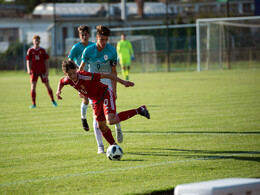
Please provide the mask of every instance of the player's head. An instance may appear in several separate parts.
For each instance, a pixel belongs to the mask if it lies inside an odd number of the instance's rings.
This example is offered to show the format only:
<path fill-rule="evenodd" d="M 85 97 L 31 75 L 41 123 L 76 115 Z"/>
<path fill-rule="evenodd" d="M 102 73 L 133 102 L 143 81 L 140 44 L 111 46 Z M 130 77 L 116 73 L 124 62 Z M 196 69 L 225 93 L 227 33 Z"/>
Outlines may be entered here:
<path fill-rule="evenodd" d="M 97 35 L 103 35 L 109 37 L 111 34 L 111 32 L 109 28 L 103 25 L 100 25 L 96 27 L 97 31 Z"/>
<path fill-rule="evenodd" d="M 68 76 L 71 80 L 76 81 L 77 81 L 77 66 L 74 61 L 66 60 L 67 61 L 63 61 L 62 64 L 62 70 L 66 76 Z"/>
<path fill-rule="evenodd" d="M 90 30 L 88 26 L 82 25 L 78 27 L 79 37 L 82 43 L 84 44 L 88 44 L 89 36 L 89 34 Z"/>
<path fill-rule="evenodd" d="M 121 40 L 125 40 L 126 38 L 126 34 L 124 33 L 122 34 L 121 35 Z"/>
<path fill-rule="evenodd" d="M 105 26 L 101 25 L 100 25 L 96 27 L 97 31 L 97 37 L 96 35 L 97 42 L 97 46 L 103 49 L 104 47 L 105 49 L 106 44 L 108 41 L 108 39 L 111 34 L 111 32 L 109 28 Z"/>
<path fill-rule="evenodd" d="M 38 48 L 40 43 L 40 36 L 38 35 L 34 35 L 33 38 L 33 44 L 35 48 Z"/>

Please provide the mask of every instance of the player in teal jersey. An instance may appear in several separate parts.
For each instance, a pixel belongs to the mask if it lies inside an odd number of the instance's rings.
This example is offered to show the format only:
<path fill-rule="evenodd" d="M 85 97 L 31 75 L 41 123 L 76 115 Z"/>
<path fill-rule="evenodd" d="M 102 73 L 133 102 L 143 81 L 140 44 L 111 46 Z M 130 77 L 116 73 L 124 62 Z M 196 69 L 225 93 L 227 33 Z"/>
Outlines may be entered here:
<path fill-rule="evenodd" d="M 116 50 L 112 45 L 108 44 L 107 45 L 108 39 L 111 33 L 109 29 L 104 26 L 100 25 L 98 26 L 97 27 L 97 33 L 96 40 L 97 38 L 97 43 L 90 46 L 85 49 L 82 55 L 82 60 L 80 68 L 80 70 L 83 70 L 87 63 L 88 65 L 89 63 L 89 72 L 100 73 L 110 73 L 116 76 L 117 76 L 117 72 L 116 68 L 117 62 L 117 54 Z M 97 126 L 97 122 L 94 117 L 94 119 L 93 124 L 97 142 L 98 146 L 98 153 L 104 153 L 104 146 L 103 144 L 101 131 L 99 130 Z M 101 79 L 101 82 L 109 86 L 109 87 L 113 92 L 116 99 L 116 82 L 109 79 Z M 119 143 L 123 142 L 123 136 L 120 123 L 117 123 L 115 129 L 116 127 L 116 136 Z M 90 101 L 92 107 L 93 109 L 94 104 Z"/>
<path fill-rule="evenodd" d="M 81 63 L 82 54 L 86 47 L 91 45 L 95 43 L 89 41 L 89 28 L 90 27 L 81 25 L 81 26 L 78 27 L 79 37 L 81 41 L 75 44 L 70 51 L 69 55 L 68 56 L 69 60 L 74 61 L 78 66 L 79 67 Z M 80 93 L 80 97 L 83 98 L 81 105 L 81 117 L 83 128 L 84 130 L 89 131 L 89 127 L 87 122 L 86 115 L 89 101 L 87 100 L 89 99 L 84 96 L 83 97 Z M 86 67 L 86 72 L 88 69 L 88 67 Z"/>

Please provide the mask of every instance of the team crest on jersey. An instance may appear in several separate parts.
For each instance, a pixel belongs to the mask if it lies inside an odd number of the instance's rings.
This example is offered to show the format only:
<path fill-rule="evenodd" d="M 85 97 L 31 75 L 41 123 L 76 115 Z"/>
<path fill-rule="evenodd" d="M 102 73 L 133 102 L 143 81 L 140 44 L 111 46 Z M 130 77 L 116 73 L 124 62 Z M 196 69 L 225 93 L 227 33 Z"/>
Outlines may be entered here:
<path fill-rule="evenodd" d="M 108 60 L 108 55 L 104 55 L 104 59 L 107 60 Z"/>

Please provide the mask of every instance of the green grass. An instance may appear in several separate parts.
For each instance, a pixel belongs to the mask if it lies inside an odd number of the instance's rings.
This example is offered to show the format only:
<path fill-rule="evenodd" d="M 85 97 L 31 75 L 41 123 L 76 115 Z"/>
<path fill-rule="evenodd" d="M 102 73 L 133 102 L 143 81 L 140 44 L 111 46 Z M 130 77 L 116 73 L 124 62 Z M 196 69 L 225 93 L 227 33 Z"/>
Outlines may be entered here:
<path fill-rule="evenodd" d="M 108 161 L 105 155 L 98 155 L 95 138 L 92 127 L 90 132 L 84 132 L 81 126 L 80 115 L 80 106 L 81 100 L 78 96 L 76 91 L 70 87 L 65 87 L 62 94 L 63 100 L 58 102 L 58 108 L 53 108 L 45 88 L 39 79 L 37 87 L 37 109 L 28 109 L 31 104 L 29 75 L 19 72 L 0 72 L 0 106 L 1 110 L 0 119 L 1 150 L 0 155 L 0 194 L 145 194 L 159 191 L 172 190 L 179 184 L 234 177 L 260 177 L 260 70 L 233 70 L 228 71 L 154 73 L 135 73 L 130 75 L 130 79 L 137 85 L 133 88 L 125 88 L 118 85 L 118 93 L 117 108 L 118 112 L 146 104 L 151 114 L 150 121 L 138 115 L 122 124 L 124 135 L 124 142 L 120 145 L 124 151 L 124 155 L 120 162 Z M 55 93 L 58 81 L 64 76 L 51 74 L 50 83 Z M 88 122 L 92 125 L 92 112 L 89 107 L 88 114 Z M 114 127 L 110 126 L 115 136 Z M 109 145 L 104 140 L 105 148 Z"/>

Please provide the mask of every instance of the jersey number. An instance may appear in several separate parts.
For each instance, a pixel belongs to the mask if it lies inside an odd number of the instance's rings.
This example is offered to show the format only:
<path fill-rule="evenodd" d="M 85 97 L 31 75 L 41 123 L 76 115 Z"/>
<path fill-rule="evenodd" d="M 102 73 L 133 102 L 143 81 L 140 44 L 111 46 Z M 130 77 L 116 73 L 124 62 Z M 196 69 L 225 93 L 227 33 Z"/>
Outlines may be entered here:
<path fill-rule="evenodd" d="M 40 59 L 39 55 L 35 55 L 35 60 L 40 60 Z"/>
<path fill-rule="evenodd" d="M 100 64 L 97 64 L 97 68 L 100 69 L 101 65 L 100 67 Z"/>

